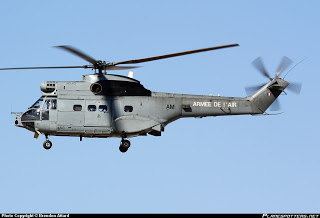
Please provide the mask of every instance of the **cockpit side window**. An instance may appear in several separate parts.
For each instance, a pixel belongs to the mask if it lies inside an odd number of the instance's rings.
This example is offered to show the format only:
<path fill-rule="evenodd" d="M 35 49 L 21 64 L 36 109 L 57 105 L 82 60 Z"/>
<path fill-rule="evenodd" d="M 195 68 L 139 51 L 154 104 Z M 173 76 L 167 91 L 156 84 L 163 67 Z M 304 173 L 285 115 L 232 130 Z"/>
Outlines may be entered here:
<path fill-rule="evenodd" d="M 50 104 L 51 106 L 50 99 L 45 100 L 45 104 L 44 102 L 42 109 L 45 110 L 51 109 L 50 108 Z"/>
<path fill-rule="evenodd" d="M 57 107 L 57 100 L 55 99 L 46 99 L 44 103 L 42 108 L 43 110 L 56 109 Z"/>
<path fill-rule="evenodd" d="M 41 119 L 44 120 L 49 120 L 49 110 L 51 106 L 51 101 L 50 99 L 46 99 L 42 107 Z"/>

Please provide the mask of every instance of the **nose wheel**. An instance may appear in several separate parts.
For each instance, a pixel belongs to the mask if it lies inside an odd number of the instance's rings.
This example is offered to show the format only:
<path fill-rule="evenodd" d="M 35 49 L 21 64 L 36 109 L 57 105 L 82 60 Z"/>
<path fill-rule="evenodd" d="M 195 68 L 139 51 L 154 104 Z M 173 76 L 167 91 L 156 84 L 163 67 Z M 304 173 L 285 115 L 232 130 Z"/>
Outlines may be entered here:
<path fill-rule="evenodd" d="M 48 135 L 45 135 L 46 139 L 47 140 L 43 143 L 43 147 L 47 150 L 51 148 L 52 146 L 52 142 L 48 139 Z"/>
<path fill-rule="evenodd" d="M 52 146 L 52 142 L 50 140 L 46 140 L 43 144 L 43 147 L 47 150 L 51 148 Z"/>
<path fill-rule="evenodd" d="M 129 148 L 131 144 L 129 140 L 122 139 L 121 143 L 120 144 L 119 150 L 123 153 L 127 151 Z"/>

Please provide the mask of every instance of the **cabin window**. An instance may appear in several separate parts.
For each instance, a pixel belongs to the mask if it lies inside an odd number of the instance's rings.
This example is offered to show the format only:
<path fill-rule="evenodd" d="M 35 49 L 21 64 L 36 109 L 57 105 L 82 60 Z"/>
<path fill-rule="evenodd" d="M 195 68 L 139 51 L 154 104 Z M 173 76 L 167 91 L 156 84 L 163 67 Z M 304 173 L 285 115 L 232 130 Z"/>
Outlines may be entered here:
<path fill-rule="evenodd" d="M 102 112 L 106 112 L 108 108 L 107 109 L 107 105 L 99 105 L 99 111 Z"/>
<path fill-rule="evenodd" d="M 96 106 L 94 105 L 88 105 L 88 111 L 92 111 L 90 112 L 96 111 Z"/>
<path fill-rule="evenodd" d="M 125 106 L 124 109 L 125 112 L 132 112 L 133 111 L 133 107 L 131 106 Z"/>
<path fill-rule="evenodd" d="M 74 105 L 73 108 L 74 111 L 81 111 L 82 109 L 82 105 Z"/>
<path fill-rule="evenodd" d="M 42 108 L 42 112 L 41 119 L 44 120 L 49 120 L 49 111 L 51 104 L 51 103 L 50 99 L 49 99 L 45 100 L 45 101 Z"/>

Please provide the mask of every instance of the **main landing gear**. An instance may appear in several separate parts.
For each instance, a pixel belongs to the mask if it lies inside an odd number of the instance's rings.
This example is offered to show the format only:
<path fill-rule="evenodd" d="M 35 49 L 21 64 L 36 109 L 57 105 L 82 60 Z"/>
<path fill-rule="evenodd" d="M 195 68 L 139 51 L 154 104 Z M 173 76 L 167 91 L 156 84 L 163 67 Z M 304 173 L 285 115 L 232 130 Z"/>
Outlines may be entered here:
<path fill-rule="evenodd" d="M 119 150 L 123 153 L 127 151 L 129 148 L 131 144 L 129 140 L 125 140 L 123 137 L 122 140 L 120 144 Z"/>
<path fill-rule="evenodd" d="M 43 147 L 47 150 L 51 148 L 52 146 L 52 142 L 48 139 L 48 135 L 46 135 L 46 140 L 43 144 Z"/>

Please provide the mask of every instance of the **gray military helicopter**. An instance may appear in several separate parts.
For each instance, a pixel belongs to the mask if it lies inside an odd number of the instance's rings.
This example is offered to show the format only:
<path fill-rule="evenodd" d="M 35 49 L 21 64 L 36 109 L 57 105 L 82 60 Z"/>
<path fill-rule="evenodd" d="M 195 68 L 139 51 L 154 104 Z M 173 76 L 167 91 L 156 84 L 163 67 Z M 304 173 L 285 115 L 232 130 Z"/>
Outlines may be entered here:
<path fill-rule="evenodd" d="M 166 125 L 181 118 L 188 117 L 196 117 L 219 116 L 251 114 L 249 115 L 264 114 L 269 107 L 290 84 L 278 76 L 292 63 L 288 58 L 284 58 L 280 64 L 275 78 L 270 77 L 263 64 L 261 58 L 257 58 L 252 64 L 271 81 L 254 88 L 258 90 L 245 98 L 166 93 L 158 92 L 153 92 L 147 89 L 137 80 L 133 78 L 131 73 L 127 76 L 107 74 L 108 70 L 122 70 L 134 68 L 138 66 L 118 66 L 126 64 L 134 64 L 202 52 L 238 46 L 238 44 L 225 45 L 182 52 L 126 61 L 108 63 L 104 61 L 97 60 L 70 46 L 56 46 L 77 56 L 91 63 L 90 65 L 76 66 L 44 67 L 0 68 L 0 70 L 39 69 L 78 68 L 94 69 L 95 74 L 84 75 L 82 81 L 52 81 L 42 82 L 40 86 L 42 93 L 41 97 L 25 112 L 16 114 L 15 125 L 33 131 L 36 139 L 40 134 L 44 134 L 46 139 L 42 146 L 46 149 L 52 148 L 52 143 L 47 137 L 52 136 L 70 136 L 79 137 L 81 142 L 83 137 L 95 137 L 99 138 L 118 137 L 122 139 L 119 148 L 120 152 L 126 152 L 130 146 L 128 138 L 147 135 L 160 136 Z M 297 84 L 291 88 L 296 93 L 300 92 L 301 86 Z"/>

